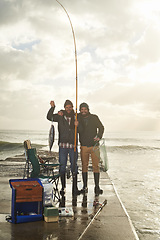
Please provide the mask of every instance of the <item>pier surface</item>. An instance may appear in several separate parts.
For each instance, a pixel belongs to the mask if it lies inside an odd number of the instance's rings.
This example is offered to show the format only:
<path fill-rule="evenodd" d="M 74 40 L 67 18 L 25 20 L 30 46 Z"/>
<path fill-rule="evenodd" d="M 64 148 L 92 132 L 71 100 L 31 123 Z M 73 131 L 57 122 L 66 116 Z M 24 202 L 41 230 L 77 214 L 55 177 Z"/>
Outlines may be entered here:
<path fill-rule="evenodd" d="M 0 240 L 49 240 L 72 240 L 70 239 L 78 240 L 84 231 L 85 232 L 81 239 L 102 240 L 132 240 L 139 239 L 129 217 L 118 196 L 114 186 L 107 173 L 105 172 L 101 172 L 100 181 L 100 185 L 104 192 L 101 196 L 95 197 L 94 190 L 94 184 L 93 173 L 89 172 L 88 186 L 89 190 L 87 195 L 80 195 L 76 197 L 72 197 L 72 179 L 67 179 L 66 195 L 63 201 L 64 206 L 73 209 L 74 215 L 73 217 L 61 217 L 58 223 L 47 223 L 44 221 L 14 224 L 10 223 L 5 220 L 5 215 L 11 215 L 11 202 L 12 190 L 9 185 L 9 181 L 12 177 L 4 177 L 6 176 L 0 177 Z M 92 219 L 105 199 L 107 203 L 92 222 Z M 82 188 L 81 171 L 78 177 L 78 189 Z M 95 201 L 98 203 L 97 207 L 93 206 Z M 87 229 L 88 223 L 90 225 Z M 13 177 L 14 178 L 21 178 L 19 177 Z"/>

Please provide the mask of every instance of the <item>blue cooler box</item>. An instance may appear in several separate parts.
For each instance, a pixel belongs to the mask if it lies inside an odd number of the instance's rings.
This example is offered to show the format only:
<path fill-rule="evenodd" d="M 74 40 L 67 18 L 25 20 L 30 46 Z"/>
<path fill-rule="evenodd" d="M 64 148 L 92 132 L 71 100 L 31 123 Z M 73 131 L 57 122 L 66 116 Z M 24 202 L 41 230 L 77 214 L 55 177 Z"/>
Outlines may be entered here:
<path fill-rule="evenodd" d="M 38 221 L 43 219 L 43 187 L 40 180 L 38 179 L 10 179 L 9 182 L 12 189 L 12 195 L 11 216 L 11 222 L 14 223 L 18 223 L 29 222 Z"/>

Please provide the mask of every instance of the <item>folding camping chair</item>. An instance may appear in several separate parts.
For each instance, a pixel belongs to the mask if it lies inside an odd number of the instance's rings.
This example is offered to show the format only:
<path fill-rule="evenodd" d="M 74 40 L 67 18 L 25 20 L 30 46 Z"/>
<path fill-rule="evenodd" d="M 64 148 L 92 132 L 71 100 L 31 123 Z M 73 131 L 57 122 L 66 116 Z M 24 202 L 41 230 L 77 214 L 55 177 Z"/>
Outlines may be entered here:
<path fill-rule="evenodd" d="M 53 201 L 57 200 L 60 201 L 60 196 L 58 188 L 59 178 L 60 177 L 59 170 L 59 164 L 53 163 L 55 164 L 48 163 L 37 155 L 37 153 L 36 148 L 33 148 L 32 149 L 30 140 L 26 140 L 25 142 L 24 140 L 24 146 L 26 161 L 23 178 L 27 177 L 28 178 L 40 178 L 44 179 L 44 178 L 48 179 L 49 183 L 52 183 L 53 185 Z"/>

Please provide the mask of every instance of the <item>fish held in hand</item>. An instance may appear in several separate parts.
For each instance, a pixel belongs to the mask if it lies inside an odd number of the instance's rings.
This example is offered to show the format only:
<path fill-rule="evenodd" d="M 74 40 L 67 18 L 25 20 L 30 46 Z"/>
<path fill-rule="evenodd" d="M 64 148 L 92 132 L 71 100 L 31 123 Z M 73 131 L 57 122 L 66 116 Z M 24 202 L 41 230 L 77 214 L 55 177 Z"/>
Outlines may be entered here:
<path fill-rule="evenodd" d="M 50 151 L 51 151 L 54 141 L 55 131 L 54 126 L 52 123 L 49 133 L 49 147 Z"/>

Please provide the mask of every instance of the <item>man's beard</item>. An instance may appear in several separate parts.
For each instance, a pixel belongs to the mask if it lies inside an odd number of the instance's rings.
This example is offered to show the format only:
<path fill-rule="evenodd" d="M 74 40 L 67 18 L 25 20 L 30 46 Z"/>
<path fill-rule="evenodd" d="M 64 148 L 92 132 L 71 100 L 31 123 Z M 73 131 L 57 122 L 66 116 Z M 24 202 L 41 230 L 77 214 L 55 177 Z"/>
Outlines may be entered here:
<path fill-rule="evenodd" d="M 63 114 L 67 117 L 73 117 L 74 115 L 74 111 L 73 110 L 69 113 L 65 110 L 64 109 Z"/>
<path fill-rule="evenodd" d="M 84 114 L 81 113 L 81 115 L 83 118 L 88 117 L 90 113 L 88 112 Z"/>

